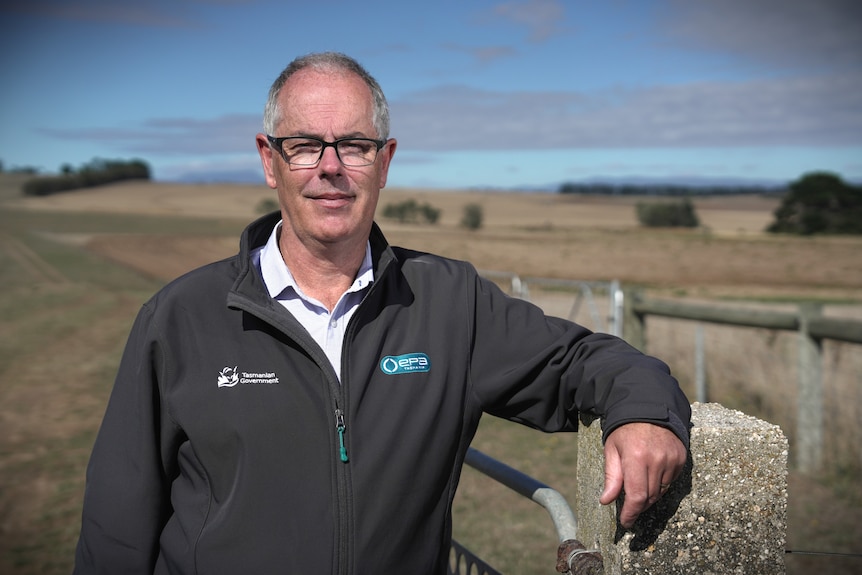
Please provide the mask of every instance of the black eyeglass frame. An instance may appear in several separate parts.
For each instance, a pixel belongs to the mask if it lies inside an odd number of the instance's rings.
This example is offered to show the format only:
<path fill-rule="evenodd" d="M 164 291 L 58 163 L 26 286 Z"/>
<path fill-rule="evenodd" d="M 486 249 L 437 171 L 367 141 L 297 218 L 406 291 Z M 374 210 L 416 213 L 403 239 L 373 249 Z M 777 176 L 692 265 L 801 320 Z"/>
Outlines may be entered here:
<path fill-rule="evenodd" d="M 362 167 L 373 165 L 376 161 L 377 155 L 382 148 L 386 145 L 387 141 L 370 138 L 358 137 L 350 137 L 342 138 L 329 142 L 319 138 L 307 136 L 299 136 L 275 137 L 267 134 L 266 136 L 269 143 L 277 150 L 284 161 L 288 164 L 294 166 L 309 167 L 317 165 L 321 160 L 326 148 L 333 147 L 341 164 L 347 167 Z M 363 141 L 375 143 L 376 149 L 374 160 L 366 164 L 353 165 L 347 164 L 341 158 L 338 148 L 338 144 L 345 141 Z M 283 143 L 288 140 L 308 140 L 318 142 L 322 145 L 318 158 L 315 162 L 308 164 L 300 164 L 291 162 L 287 157 L 283 149 Z"/>

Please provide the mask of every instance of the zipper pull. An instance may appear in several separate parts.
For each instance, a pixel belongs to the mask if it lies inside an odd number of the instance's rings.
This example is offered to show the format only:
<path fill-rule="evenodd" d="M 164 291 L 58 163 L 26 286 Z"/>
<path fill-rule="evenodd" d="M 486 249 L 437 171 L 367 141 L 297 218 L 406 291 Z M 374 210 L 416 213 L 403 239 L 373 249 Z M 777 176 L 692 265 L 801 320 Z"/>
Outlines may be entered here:
<path fill-rule="evenodd" d="M 343 413 L 340 409 L 336 409 L 335 413 L 336 421 L 336 427 L 339 438 L 339 446 L 340 460 L 345 463 L 348 462 L 347 452 L 344 440 L 344 435 L 346 427 L 344 419 Z"/>

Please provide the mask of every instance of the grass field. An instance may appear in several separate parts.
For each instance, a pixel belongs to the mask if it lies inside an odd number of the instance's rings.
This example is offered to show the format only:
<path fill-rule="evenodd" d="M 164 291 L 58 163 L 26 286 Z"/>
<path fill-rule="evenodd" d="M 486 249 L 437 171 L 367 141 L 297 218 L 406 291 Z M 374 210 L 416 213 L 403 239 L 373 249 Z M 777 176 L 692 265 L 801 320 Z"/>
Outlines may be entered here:
<path fill-rule="evenodd" d="M 69 573 L 78 529 L 84 470 L 128 330 L 140 304 L 164 283 L 188 269 L 235 252 L 239 231 L 254 217 L 256 204 L 273 193 L 264 187 L 127 184 L 41 198 L 21 198 L 6 179 L 0 185 L 0 547 L 0 573 L 20 575 Z M 380 206 L 411 197 L 444 210 L 438 226 L 406 226 L 380 220 L 386 234 L 395 243 L 472 261 L 481 269 L 507 271 L 529 276 L 598 280 L 618 279 L 664 296 L 756 300 L 759 305 L 790 305 L 802 299 L 818 299 L 832 313 L 859 316 L 862 292 L 861 238 L 776 238 L 762 234 L 777 200 L 761 198 L 705 198 L 695 203 L 705 229 L 681 232 L 637 228 L 632 198 L 586 198 L 494 193 L 385 190 Z M 829 414 L 828 473 L 816 478 L 790 473 L 789 549 L 862 553 L 862 507 L 860 415 L 860 348 L 830 344 L 825 375 Z M 556 538 L 544 511 L 467 469 L 456 503 L 456 536 L 508 575 L 553 572 Z M 757 330 L 707 329 L 711 399 L 782 425 L 793 442 L 793 342 L 783 336 Z M 475 444 L 484 451 L 544 481 L 574 500 L 574 436 L 546 435 L 486 417 Z M 690 393 L 692 374 L 692 326 L 685 322 L 650 322 L 651 351 L 667 360 Z M 788 572 L 859 573 L 862 559 L 788 557 Z M 481 204 L 486 224 L 473 234 L 457 227 L 465 203 Z M 567 311 L 570 294 L 548 293 L 536 297 Z"/>

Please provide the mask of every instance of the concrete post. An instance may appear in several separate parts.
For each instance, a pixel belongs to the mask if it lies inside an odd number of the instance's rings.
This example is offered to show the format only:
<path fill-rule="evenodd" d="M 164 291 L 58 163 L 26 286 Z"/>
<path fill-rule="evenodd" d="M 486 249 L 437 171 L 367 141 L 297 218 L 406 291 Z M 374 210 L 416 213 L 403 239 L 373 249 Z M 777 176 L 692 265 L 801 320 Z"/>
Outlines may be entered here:
<path fill-rule="evenodd" d="M 694 403 L 689 464 L 662 499 L 640 517 L 631 531 L 624 530 L 616 523 L 619 504 L 603 507 L 597 502 L 603 487 L 604 458 L 599 421 L 583 421 L 578 433 L 577 496 L 578 539 L 588 548 L 601 551 L 605 575 L 732 574 L 785 575 L 786 519 L 787 492 L 786 485 L 788 443 L 779 427 L 716 404 Z"/>

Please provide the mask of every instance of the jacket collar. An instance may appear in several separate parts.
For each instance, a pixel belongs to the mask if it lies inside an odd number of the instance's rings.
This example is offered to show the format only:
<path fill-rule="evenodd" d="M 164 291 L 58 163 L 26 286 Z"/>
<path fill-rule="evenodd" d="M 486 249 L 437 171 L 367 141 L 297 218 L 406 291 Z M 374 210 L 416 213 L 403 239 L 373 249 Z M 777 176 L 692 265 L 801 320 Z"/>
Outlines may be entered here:
<path fill-rule="evenodd" d="M 251 262 L 251 251 L 266 243 L 273 229 L 281 219 L 281 213 L 277 211 L 259 218 L 247 226 L 241 235 L 238 267 L 238 276 L 231 291 L 233 294 L 259 301 L 261 294 L 267 295 L 266 288 Z M 376 222 L 372 226 L 369 239 L 371 250 L 375 281 L 382 277 L 384 272 L 397 258 Z M 229 296 L 228 303 L 232 303 L 233 297 Z"/>

